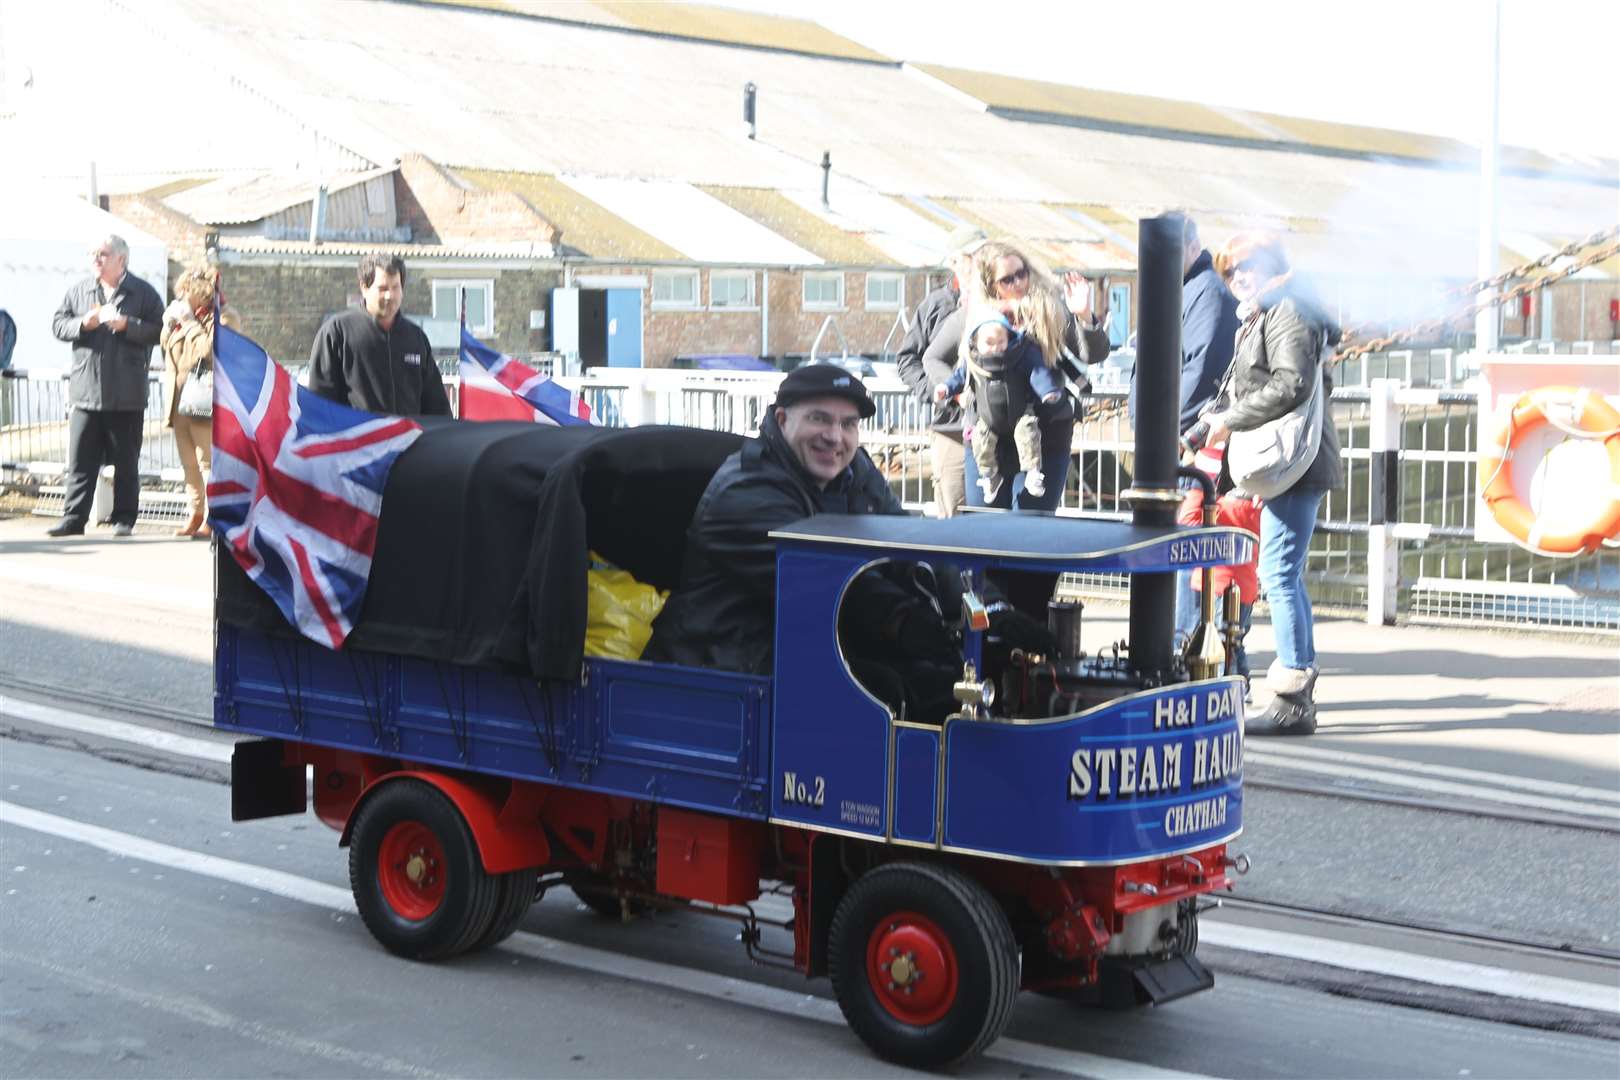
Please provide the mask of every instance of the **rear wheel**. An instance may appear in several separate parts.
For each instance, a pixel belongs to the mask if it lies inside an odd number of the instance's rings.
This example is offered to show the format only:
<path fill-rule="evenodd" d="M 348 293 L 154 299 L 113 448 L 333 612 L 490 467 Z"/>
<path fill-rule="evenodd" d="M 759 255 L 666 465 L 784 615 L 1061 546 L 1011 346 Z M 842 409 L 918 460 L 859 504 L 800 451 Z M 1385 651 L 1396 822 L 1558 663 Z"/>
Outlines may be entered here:
<path fill-rule="evenodd" d="M 502 875 L 497 879 L 500 893 L 489 929 L 467 951 L 478 951 L 492 947 L 509 938 L 518 928 L 523 918 L 537 898 L 537 873 L 533 870 L 522 870 Z"/>
<path fill-rule="evenodd" d="M 877 867 L 859 878 L 840 902 L 829 933 L 829 971 L 838 1002 L 850 1026 L 879 1055 L 910 1067 L 937 1068 L 980 1054 L 1005 1028 L 1019 984 L 1019 952 L 1005 913 L 981 884 L 950 868 L 917 863 L 894 863 Z"/>
<path fill-rule="evenodd" d="M 502 895 L 501 882 L 483 870 L 472 834 L 456 807 L 432 785 L 413 779 L 390 780 L 365 803 L 355 821 L 350 844 L 350 882 L 359 913 L 368 930 L 389 951 L 411 959 L 436 960 L 465 952 L 491 931 Z"/>

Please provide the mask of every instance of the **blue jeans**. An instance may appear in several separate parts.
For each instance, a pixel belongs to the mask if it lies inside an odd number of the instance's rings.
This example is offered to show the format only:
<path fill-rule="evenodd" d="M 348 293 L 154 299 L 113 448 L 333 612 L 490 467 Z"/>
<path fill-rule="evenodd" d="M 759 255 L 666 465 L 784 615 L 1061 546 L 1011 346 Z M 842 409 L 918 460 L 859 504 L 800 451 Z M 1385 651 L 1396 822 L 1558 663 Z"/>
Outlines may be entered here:
<path fill-rule="evenodd" d="M 978 483 L 979 473 L 972 452 L 964 455 L 965 492 L 967 505 L 981 507 L 989 505 L 1004 509 L 1016 507 L 1021 510 L 1055 510 L 1061 500 L 1070 463 L 1074 422 L 1072 415 L 1041 424 L 1042 446 L 1042 471 L 1045 482 L 1045 494 L 1037 499 L 1024 491 L 1024 474 L 1020 471 L 1014 441 L 1009 438 L 1001 440 L 997 448 L 997 456 L 1002 476 L 1012 478 L 1010 483 L 1004 481 L 994 503 L 987 504 Z"/>
<path fill-rule="evenodd" d="M 1279 496 L 1265 501 L 1262 510 L 1258 570 L 1260 581 L 1270 607 L 1278 661 L 1287 668 L 1301 671 L 1314 667 L 1316 659 L 1312 610 L 1304 579 L 1306 559 L 1320 504 L 1326 493 L 1323 489 L 1304 489 L 1297 487 Z"/>

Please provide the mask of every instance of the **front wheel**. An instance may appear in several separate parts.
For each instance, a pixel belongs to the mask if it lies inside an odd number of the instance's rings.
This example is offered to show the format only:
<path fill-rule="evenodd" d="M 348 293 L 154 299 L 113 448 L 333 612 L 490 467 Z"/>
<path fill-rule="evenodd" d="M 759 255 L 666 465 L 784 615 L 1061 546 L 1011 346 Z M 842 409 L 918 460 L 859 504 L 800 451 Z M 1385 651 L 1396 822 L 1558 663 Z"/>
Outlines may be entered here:
<path fill-rule="evenodd" d="M 359 914 L 372 935 L 388 950 L 410 959 L 437 960 L 465 952 L 490 932 L 504 893 L 500 882 L 483 869 L 472 834 L 456 807 L 436 788 L 416 779 L 390 780 L 365 803 L 355 821 L 350 844 L 350 881 Z"/>
<path fill-rule="evenodd" d="M 838 1002 L 852 1030 L 880 1056 L 907 1066 L 927 1069 L 945 1066 L 979 1054 L 1005 1030 L 1019 985 L 1019 950 L 1004 912 L 983 886 L 952 868 L 919 863 L 895 863 L 879 866 L 859 878 L 838 905 L 829 933 L 829 971 Z"/>

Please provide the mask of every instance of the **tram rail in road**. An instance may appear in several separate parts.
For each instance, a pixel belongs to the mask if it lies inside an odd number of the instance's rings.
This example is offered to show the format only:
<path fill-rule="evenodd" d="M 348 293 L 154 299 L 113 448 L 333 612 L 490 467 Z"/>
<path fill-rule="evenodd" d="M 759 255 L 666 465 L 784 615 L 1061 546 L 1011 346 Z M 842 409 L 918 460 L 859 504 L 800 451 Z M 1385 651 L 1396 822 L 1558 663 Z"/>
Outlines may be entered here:
<path fill-rule="evenodd" d="M 1298 962 L 1353 975 L 1409 983 L 1453 994 L 1517 1000 L 1537 1007 L 1515 1021 L 1540 1026 L 1561 1026 L 1560 1013 L 1571 1010 L 1569 1025 L 1620 1038 L 1620 954 L 1593 948 L 1560 949 L 1504 937 L 1465 933 L 1389 919 L 1372 919 L 1250 898 L 1232 899 L 1205 913 L 1201 928 L 1202 945 L 1253 957 Z M 206 776 L 218 783 L 226 778 L 232 740 L 153 728 L 148 724 L 95 716 L 57 701 L 26 700 L 9 693 L 0 698 L 0 737 L 39 737 L 39 728 L 69 734 L 82 749 L 85 741 L 108 740 L 155 755 L 207 763 Z M 6 803 L 0 805 L 0 819 L 12 826 L 42 829 L 73 840 L 79 830 L 71 823 Z M 788 899 L 768 893 L 752 906 L 763 923 L 792 917 Z M 323 885 L 318 902 L 304 885 L 290 885 L 283 895 L 346 908 L 352 901 L 347 894 Z M 123 851 L 139 859 L 161 848 L 128 834 L 117 834 Z M 177 726 L 171 714 L 125 702 L 116 710 Z M 243 865 L 229 869 L 232 876 L 274 882 L 278 872 Z M 1467 1003 L 1446 996 L 1444 1011 L 1467 1011 Z M 186 860 L 186 855 L 161 851 L 159 860 Z M 1512 1018 L 1512 1011 L 1484 1010 L 1494 1019 Z M 86 843 L 116 842 L 98 833 Z M 1024 1054 L 996 1056 L 1032 1063 Z M 1562 795 L 1586 797 L 1585 791 L 1566 791 Z M 1326 751 L 1313 760 L 1333 760 Z M 1601 808 L 1613 800 L 1593 800 Z M 1246 973 L 1266 975 L 1246 965 Z M 557 946 L 545 945 L 549 956 Z"/>

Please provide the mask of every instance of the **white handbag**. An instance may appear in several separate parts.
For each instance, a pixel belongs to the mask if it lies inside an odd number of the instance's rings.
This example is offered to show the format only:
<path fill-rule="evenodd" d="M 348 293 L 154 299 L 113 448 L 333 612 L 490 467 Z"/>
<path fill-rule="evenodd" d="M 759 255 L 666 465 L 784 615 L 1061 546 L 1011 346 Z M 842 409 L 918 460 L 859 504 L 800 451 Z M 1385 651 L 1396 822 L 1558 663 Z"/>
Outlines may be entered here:
<path fill-rule="evenodd" d="M 204 359 L 193 368 L 182 387 L 177 407 L 179 414 L 183 416 L 206 419 L 211 417 L 213 400 L 212 360 Z"/>
<path fill-rule="evenodd" d="M 1313 386 L 1309 396 L 1286 414 L 1250 430 L 1230 432 L 1225 458 L 1232 481 L 1241 491 L 1263 498 L 1273 498 L 1286 492 L 1296 484 L 1314 462 L 1320 446 L 1323 424 L 1323 357 L 1318 356 Z"/>

